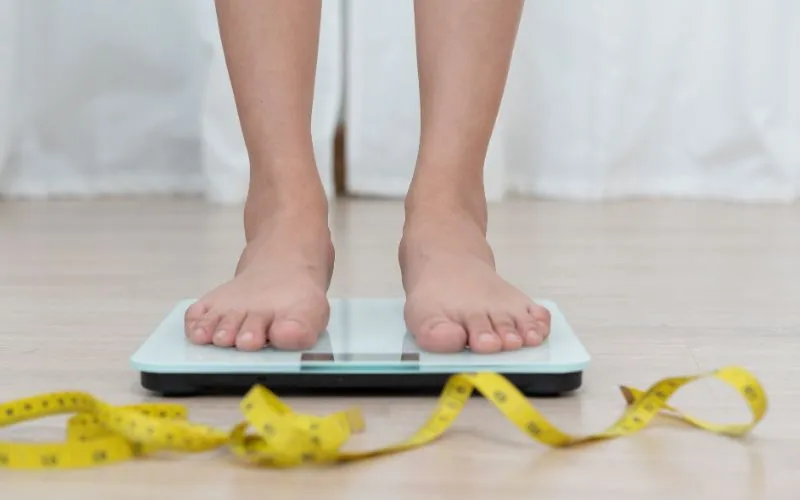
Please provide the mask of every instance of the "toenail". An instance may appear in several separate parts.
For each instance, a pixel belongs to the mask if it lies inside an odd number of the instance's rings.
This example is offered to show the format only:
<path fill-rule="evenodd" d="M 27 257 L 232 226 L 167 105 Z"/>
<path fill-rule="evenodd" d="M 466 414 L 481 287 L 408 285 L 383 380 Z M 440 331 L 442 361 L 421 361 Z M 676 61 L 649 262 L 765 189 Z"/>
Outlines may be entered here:
<path fill-rule="evenodd" d="M 514 341 L 521 340 L 521 337 L 515 332 L 507 332 L 506 335 L 507 339 L 511 341 Z"/>
<path fill-rule="evenodd" d="M 538 341 L 539 337 L 539 336 L 536 330 L 529 330 L 526 335 L 526 336 L 528 340 L 533 342 Z"/>
<path fill-rule="evenodd" d="M 484 332 L 479 335 L 479 340 L 482 342 L 492 342 L 494 341 L 496 337 L 493 333 Z"/>
<path fill-rule="evenodd" d="M 226 333 L 224 330 L 218 330 L 214 335 L 214 340 L 219 341 L 217 342 L 222 341 L 225 339 Z"/>
<path fill-rule="evenodd" d="M 199 339 L 203 337 L 205 333 L 203 329 L 201 328 L 197 328 L 193 330 L 192 334 L 195 339 Z"/>
<path fill-rule="evenodd" d="M 241 334 L 238 338 L 239 341 L 246 343 L 252 342 L 254 338 L 254 334 L 251 332 L 246 332 Z"/>

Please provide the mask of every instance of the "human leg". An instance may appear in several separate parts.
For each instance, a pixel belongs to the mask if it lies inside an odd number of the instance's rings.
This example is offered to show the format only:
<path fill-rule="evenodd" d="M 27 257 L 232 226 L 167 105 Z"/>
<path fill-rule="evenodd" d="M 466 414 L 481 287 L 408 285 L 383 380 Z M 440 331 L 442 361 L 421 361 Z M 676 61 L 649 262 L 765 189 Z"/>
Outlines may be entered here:
<path fill-rule="evenodd" d="M 419 155 L 406 202 L 406 220 L 399 256 L 407 299 L 405 316 L 409 328 L 424 349 L 442 352 L 461 350 L 467 345 L 476 352 L 494 352 L 540 344 L 549 333 L 550 314 L 496 274 L 493 252 L 486 240 L 488 217 L 483 181 L 484 161 L 504 90 L 524 0 L 415 0 L 418 65 L 421 103 L 421 134 Z"/>
<path fill-rule="evenodd" d="M 196 343 L 255 350 L 269 343 L 280 349 L 298 349 L 312 346 L 328 322 L 329 307 L 326 295 L 332 274 L 334 253 L 327 222 L 327 200 L 315 162 L 311 137 L 311 116 L 319 37 L 321 0 L 215 0 L 222 42 L 250 164 L 250 183 L 244 210 L 245 247 L 233 278 L 210 292 L 188 309 L 185 320 L 186 336 Z"/>

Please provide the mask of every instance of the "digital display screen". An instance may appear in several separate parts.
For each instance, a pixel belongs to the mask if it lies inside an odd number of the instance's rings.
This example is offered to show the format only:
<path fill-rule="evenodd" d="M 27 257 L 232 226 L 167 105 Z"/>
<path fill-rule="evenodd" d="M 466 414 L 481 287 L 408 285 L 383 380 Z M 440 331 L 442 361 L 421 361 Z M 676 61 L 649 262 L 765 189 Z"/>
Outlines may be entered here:
<path fill-rule="evenodd" d="M 405 352 L 399 355 L 395 354 L 379 353 L 337 353 L 334 357 L 334 353 L 307 352 L 302 354 L 301 359 L 302 362 L 352 362 L 385 363 L 393 363 L 398 361 L 407 362 L 418 363 L 420 359 L 419 353 L 413 352 Z"/>

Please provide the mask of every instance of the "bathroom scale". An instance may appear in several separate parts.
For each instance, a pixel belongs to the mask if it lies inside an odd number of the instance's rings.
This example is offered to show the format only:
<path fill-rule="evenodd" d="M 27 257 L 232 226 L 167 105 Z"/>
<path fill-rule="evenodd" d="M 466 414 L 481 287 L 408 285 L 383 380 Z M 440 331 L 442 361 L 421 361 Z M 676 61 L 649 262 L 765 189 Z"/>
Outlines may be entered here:
<path fill-rule="evenodd" d="M 502 374 L 525 394 L 531 396 L 555 396 L 574 391 L 582 384 L 582 373 L 590 360 L 590 356 L 555 303 L 546 300 L 537 302 L 550 310 L 552 321 L 551 334 L 542 345 L 494 354 L 476 354 L 466 349 L 462 352 L 445 354 L 426 352 L 420 349 L 406 328 L 403 316 L 404 301 L 400 299 L 332 299 L 329 324 L 313 348 L 303 351 L 280 351 L 266 347 L 260 351 L 250 352 L 210 345 L 195 345 L 186 339 L 184 332 L 184 312 L 195 300 L 180 301 L 131 357 L 131 364 L 140 374 L 142 387 L 165 396 L 184 396 L 208 394 L 243 394 L 256 384 L 264 385 L 277 394 L 357 393 L 362 394 L 438 394 L 450 376 L 457 373 L 489 371 Z"/>

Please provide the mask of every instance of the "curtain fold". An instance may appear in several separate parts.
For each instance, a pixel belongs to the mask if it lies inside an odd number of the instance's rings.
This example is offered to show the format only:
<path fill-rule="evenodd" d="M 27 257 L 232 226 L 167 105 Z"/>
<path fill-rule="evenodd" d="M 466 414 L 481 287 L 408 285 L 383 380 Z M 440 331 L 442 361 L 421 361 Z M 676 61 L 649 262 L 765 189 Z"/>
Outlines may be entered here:
<path fill-rule="evenodd" d="M 15 96 L 16 86 L 16 77 L 18 70 L 19 35 L 17 19 L 19 18 L 18 0 L 0 0 L 0 184 L 1 186 L 4 173 L 14 136 L 15 109 L 12 105 Z"/>

